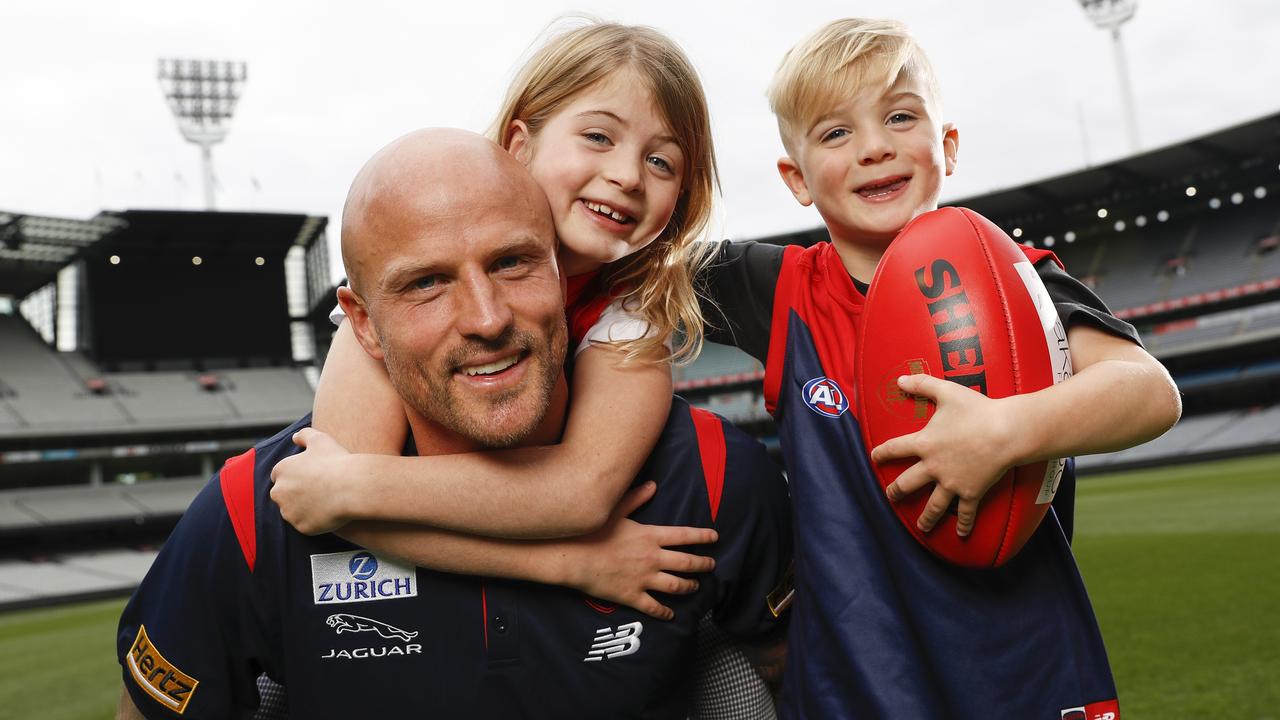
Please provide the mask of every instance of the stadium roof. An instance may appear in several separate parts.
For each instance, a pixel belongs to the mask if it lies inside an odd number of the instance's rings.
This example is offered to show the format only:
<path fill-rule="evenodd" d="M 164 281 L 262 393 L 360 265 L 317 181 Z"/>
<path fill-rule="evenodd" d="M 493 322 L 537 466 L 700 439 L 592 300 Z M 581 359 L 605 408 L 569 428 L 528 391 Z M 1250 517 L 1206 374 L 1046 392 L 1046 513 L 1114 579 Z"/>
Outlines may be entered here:
<path fill-rule="evenodd" d="M 127 224 L 123 219 L 103 214 L 88 220 L 81 220 L 35 216 L 0 212 L 0 293 L 21 298 L 55 280 L 59 270 L 75 259 L 83 250 L 107 236 L 124 228 Z"/>
<path fill-rule="evenodd" d="M 128 229 L 103 240 L 94 250 L 95 254 L 133 249 L 151 249 L 162 248 L 178 251 L 216 248 L 220 251 L 231 253 L 241 252 L 263 255 L 283 255 L 294 245 L 308 247 L 315 242 L 327 225 L 327 218 L 296 214 L 151 210 L 128 210 L 106 214 L 124 221 Z"/>
<path fill-rule="evenodd" d="M 1276 171 L 1280 158 L 1280 112 L 1196 138 L 1104 164 L 1028 183 L 1017 187 L 957 201 L 953 204 L 971 207 L 1003 225 L 1017 223 L 1024 217 L 1048 211 L 1068 215 L 1074 210 L 1090 211 L 1107 203 L 1123 203 L 1137 197 L 1172 189 L 1185 198 L 1185 187 L 1198 184 L 1206 193 L 1229 189 L 1218 186 L 1245 176 L 1257 175 L 1274 183 L 1280 176 Z"/>
<path fill-rule="evenodd" d="M 59 270 L 88 253 L 162 247 L 178 250 L 188 246 L 206 248 L 212 245 L 230 252 L 242 251 L 265 255 L 285 254 L 292 245 L 310 247 L 327 226 L 327 218 L 296 214 L 128 210 L 104 212 L 89 220 L 44 217 L 0 211 L 0 294 L 21 298 L 55 280 Z"/>

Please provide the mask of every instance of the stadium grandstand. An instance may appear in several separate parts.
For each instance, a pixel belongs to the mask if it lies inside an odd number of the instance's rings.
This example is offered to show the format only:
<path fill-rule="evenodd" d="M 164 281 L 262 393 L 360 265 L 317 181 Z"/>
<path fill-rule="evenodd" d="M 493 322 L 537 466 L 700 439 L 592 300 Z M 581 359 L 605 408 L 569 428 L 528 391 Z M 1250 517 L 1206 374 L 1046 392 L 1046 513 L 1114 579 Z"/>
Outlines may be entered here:
<path fill-rule="evenodd" d="M 332 335 L 325 316 L 332 302 L 324 218 L 259 213 L 123 211 L 80 221 L 0 212 L 0 557 L 0 608 L 123 593 L 137 582 L 165 534 L 208 475 L 225 459 L 309 411 L 315 369 Z M 1085 472 L 1273 450 L 1280 446 L 1280 113 L 1180 143 L 1067 174 L 953 202 L 984 213 L 1020 242 L 1051 249 L 1119 315 L 1138 325 L 1147 347 L 1170 369 L 1184 394 L 1185 418 L 1167 435 L 1141 447 L 1079 460 Z M 762 405 L 760 364 L 735 349 L 710 344 L 696 363 L 676 370 L 677 391 L 742 425 L 776 448 L 773 424 Z M 826 238 L 816 229 L 761 239 L 768 243 L 808 245 Z"/>
<path fill-rule="evenodd" d="M 158 545 L 210 474 L 224 460 L 310 410 L 315 351 L 310 311 L 331 294 L 324 218 L 286 214 L 129 210 L 78 220 L 0 212 L 0 539 L 0 606 L 18 606 L 124 592 L 133 587 L 149 565 Z"/>

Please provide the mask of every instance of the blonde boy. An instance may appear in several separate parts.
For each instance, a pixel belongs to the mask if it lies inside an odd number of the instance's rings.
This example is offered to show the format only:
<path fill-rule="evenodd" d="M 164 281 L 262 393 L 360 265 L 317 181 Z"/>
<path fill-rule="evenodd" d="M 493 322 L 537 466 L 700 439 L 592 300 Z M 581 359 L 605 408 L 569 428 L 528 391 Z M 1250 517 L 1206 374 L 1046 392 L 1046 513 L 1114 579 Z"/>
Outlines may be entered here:
<path fill-rule="evenodd" d="M 850 18 L 830 23 L 789 51 L 768 91 L 787 154 L 777 162 L 781 176 L 800 204 L 817 206 L 831 239 L 808 248 L 725 242 L 705 280 L 725 319 L 708 339 L 736 344 L 766 363 L 765 402 L 776 418 L 790 474 L 796 516 L 797 586 L 782 713 L 786 716 L 816 718 L 1119 718 L 1116 693 L 1099 630 L 1057 516 L 1050 514 L 1018 557 L 999 570 L 971 571 L 945 565 L 919 546 L 899 524 L 889 503 L 932 485 L 930 501 L 917 523 L 930 530 L 955 499 L 960 534 L 971 530 L 981 496 L 1008 467 L 1041 459 L 1121 449 L 1167 431 L 1181 413 L 1177 392 L 1163 367 L 1142 349 L 1134 328 L 1112 316 L 1099 299 L 1062 270 L 1051 253 L 1027 250 L 1067 326 L 1075 377 L 1042 392 L 995 400 L 928 375 L 900 378 L 901 388 L 936 402 L 937 412 L 925 429 L 872 449 L 862 446 L 855 411 L 846 400 L 817 407 L 813 388 L 840 400 L 854 385 L 855 342 L 866 285 L 889 242 L 912 218 L 936 208 L 944 177 L 956 170 L 958 129 L 942 120 L 940 97 L 927 57 L 900 23 Z M 871 464 L 897 458 L 919 458 L 885 493 L 872 473 Z M 1070 463 L 1064 484 L 1075 483 Z"/>

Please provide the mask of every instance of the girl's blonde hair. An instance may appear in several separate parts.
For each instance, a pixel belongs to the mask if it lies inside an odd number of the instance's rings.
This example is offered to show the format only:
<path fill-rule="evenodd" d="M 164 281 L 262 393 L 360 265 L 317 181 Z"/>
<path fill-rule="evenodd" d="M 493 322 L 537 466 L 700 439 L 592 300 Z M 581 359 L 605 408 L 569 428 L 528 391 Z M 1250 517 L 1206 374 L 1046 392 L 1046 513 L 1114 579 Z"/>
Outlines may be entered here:
<path fill-rule="evenodd" d="M 685 157 L 686 165 L 681 191 L 671 219 L 659 236 L 644 248 L 603 268 L 601 277 L 608 291 L 638 312 L 656 331 L 647 337 L 617 344 L 628 359 L 690 361 L 697 356 L 703 341 L 703 322 L 692 277 L 708 258 L 707 245 L 696 241 L 706 228 L 718 183 L 708 110 L 703 89 L 693 66 L 675 42 L 650 27 L 594 22 L 553 36 L 530 58 L 514 79 L 499 113 L 489 131 L 490 138 L 509 149 L 513 120 L 523 121 L 534 138 L 552 115 L 575 95 L 622 69 L 632 70 L 646 83 Z"/>

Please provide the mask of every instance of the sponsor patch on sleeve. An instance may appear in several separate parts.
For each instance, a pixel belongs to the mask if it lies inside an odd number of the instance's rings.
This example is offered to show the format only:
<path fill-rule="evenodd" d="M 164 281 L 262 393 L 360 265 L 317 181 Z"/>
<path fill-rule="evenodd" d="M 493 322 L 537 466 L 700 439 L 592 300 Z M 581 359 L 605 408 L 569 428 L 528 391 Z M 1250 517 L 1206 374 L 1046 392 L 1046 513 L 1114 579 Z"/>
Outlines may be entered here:
<path fill-rule="evenodd" d="M 198 684 L 197 680 L 184 673 L 166 659 L 151 643 L 144 626 L 140 626 L 137 636 L 125 659 L 132 676 L 139 686 L 160 703 L 179 714 L 183 714 Z"/>

